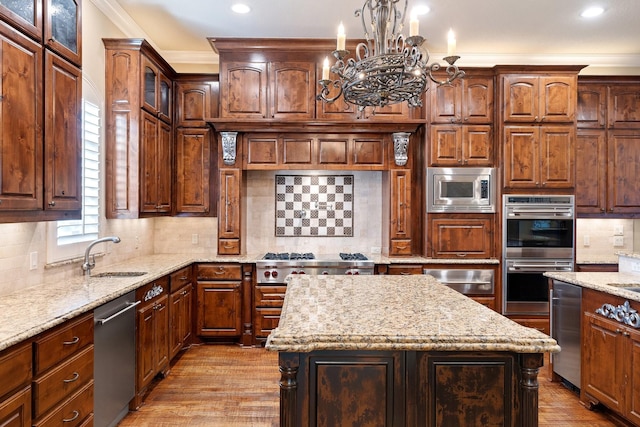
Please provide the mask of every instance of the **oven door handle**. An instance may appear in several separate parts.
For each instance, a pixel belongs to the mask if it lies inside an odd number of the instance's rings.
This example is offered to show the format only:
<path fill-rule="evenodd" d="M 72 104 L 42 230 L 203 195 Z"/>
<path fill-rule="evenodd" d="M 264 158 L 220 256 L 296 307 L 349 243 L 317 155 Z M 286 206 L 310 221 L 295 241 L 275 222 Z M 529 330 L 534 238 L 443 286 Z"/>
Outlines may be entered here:
<path fill-rule="evenodd" d="M 572 271 L 572 266 L 549 265 L 523 264 L 513 265 L 508 267 L 508 271 Z"/>
<path fill-rule="evenodd" d="M 508 211 L 508 217 L 524 216 L 534 214 L 538 215 L 537 219 L 538 218 L 543 219 L 547 218 L 562 217 L 573 217 L 573 213 L 572 209 L 560 209 L 556 211 L 551 211 L 543 209 L 523 209 L 513 208 Z"/>

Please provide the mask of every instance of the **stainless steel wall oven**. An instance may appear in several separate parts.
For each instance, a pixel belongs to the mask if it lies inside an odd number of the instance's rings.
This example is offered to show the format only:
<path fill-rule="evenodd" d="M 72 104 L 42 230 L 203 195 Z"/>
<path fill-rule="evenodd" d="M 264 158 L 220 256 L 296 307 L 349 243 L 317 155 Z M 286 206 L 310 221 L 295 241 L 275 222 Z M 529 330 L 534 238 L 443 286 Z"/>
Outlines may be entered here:
<path fill-rule="evenodd" d="M 570 195 L 503 195 L 503 314 L 512 315 L 522 314 L 541 315 L 549 315 L 549 292 L 548 279 L 542 274 L 546 271 L 572 271 L 575 257 L 574 243 L 575 219 L 574 196 Z"/>

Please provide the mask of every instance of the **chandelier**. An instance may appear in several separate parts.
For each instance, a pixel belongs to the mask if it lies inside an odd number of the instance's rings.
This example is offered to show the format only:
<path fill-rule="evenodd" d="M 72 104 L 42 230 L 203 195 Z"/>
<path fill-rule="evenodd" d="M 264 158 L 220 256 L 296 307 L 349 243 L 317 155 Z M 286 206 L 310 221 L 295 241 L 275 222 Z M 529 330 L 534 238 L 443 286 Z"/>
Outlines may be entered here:
<path fill-rule="evenodd" d="M 401 33 L 408 4 L 405 0 L 401 11 L 398 6 L 401 0 L 365 0 L 362 8 L 355 11 L 355 16 L 360 17 L 364 31 L 365 41 L 358 44 L 355 53 L 355 57 L 346 58 L 350 53 L 345 47 L 345 36 L 342 23 L 338 32 L 337 49 L 332 52 L 337 61 L 329 68 L 328 57 L 324 61 L 321 81 L 321 92 L 317 98 L 326 102 L 333 102 L 343 95 L 345 102 L 357 105 L 360 110 L 366 107 L 378 107 L 407 101 L 410 107 L 418 107 L 422 105 L 422 95 L 427 88 L 427 78 L 440 85 L 448 84 L 465 75 L 454 63 L 460 58 L 454 54 L 452 48 L 455 44 L 450 31 L 448 54 L 444 59 L 448 65 L 444 67 L 437 63 L 429 64 L 429 54 L 426 48 L 422 47 L 425 39 L 418 34 L 418 19 L 412 15 L 410 23 L 410 35 L 406 38 Z M 444 68 L 444 79 L 438 80 L 434 73 Z M 329 71 L 336 74 L 339 78 L 332 81 L 329 77 Z M 370 22 L 369 28 L 364 19 L 368 11 Z"/>

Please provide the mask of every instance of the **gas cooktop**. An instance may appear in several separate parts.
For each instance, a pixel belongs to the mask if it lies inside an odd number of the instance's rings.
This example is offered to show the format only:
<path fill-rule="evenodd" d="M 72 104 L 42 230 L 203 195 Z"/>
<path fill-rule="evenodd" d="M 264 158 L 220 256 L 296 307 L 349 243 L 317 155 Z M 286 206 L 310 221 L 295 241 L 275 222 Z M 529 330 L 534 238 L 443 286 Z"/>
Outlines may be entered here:
<path fill-rule="evenodd" d="M 297 253 L 295 252 L 291 253 L 285 252 L 281 253 L 269 252 L 263 256 L 262 260 L 275 261 L 310 261 L 312 260 L 317 262 L 330 261 L 366 261 L 370 260 L 362 253 L 339 253 L 337 257 L 332 255 L 326 256 L 316 257 L 314 253 Z"/>
<path fill-rule="evenodd" d="M 374 274 L 374 261 L 369 259 L 363 253 L 341 253 L 334 255 L 321 255 L 317 256 L 312 253 L 281 253 L 269 252 L 261 259 L 256 261 L 257 277 L 258 283 L 264 284 L 269 283 L 273 284 L 282 283 L 286 275 L 351 275 Z"/>

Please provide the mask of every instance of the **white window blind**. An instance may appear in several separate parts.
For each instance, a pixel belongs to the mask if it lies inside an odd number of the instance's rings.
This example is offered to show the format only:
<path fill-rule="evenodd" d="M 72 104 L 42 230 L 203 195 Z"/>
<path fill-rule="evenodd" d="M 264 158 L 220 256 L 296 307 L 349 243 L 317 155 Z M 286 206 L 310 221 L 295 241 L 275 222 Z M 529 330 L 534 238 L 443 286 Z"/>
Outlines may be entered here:
<path fill-rule="evenodd" d="M 100 187 L 99 174 L 100 130 L 100 110 L 98 106 L 84 99 L 82 113 L 83 117 L 82 171 L 83 189 L 82 218 L 77 220 L 57 221 L 57 245 L 60 246 L 89 241 L 97 239 L 99 234 L 99 191 Z"/>

